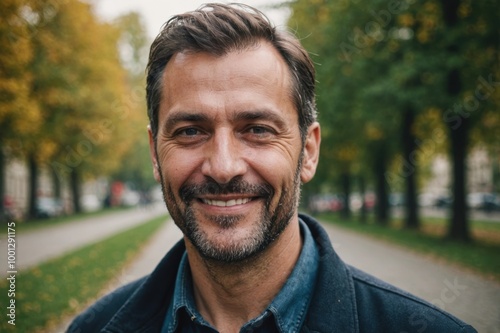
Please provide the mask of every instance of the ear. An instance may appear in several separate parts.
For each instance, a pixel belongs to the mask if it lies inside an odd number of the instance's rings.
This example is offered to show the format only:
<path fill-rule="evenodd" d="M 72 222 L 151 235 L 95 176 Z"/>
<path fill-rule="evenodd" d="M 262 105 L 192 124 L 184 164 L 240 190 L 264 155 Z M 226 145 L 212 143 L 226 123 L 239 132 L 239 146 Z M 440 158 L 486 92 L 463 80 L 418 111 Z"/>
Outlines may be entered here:
<path fill-rule="evenodd" d="M 319 122 L 315 122 L 309 126 L 307 135 L 304 146 L 303 158 L 302 165 L 301 174 L 300 174 L 302 183 L 306 183 L 310 181 L 313 177 L 316 171 L 317 166 L 319 158 L 320 145 L 321 139 L 321 132 Z"/>
<path fill-rule="evenodd" d="M 161 181 L 159 166 L 157 158 L 156 147 L 155 140 L 150 126 L 148 125 L 147 130 L 148 128 L 149 141 L 150 151 L 150 155 L 153 167 L 153 172 L 155 180 L 160 183 Z"/>

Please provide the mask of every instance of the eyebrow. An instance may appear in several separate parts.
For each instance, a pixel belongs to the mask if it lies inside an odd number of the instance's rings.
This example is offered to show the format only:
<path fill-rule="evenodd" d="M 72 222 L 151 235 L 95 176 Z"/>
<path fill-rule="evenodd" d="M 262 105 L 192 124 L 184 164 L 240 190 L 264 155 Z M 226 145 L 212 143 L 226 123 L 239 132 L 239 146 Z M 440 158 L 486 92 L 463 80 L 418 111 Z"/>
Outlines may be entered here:
<path fill-rule="evenodd" d="M 263 110 L 252 110 L 240 112 L 236 112 L 232 120 L 233 122 L 246 121 L 265 120 L 270 121 L 274 123 L 281 128 L 285 128 L 286 126 L 284 119 L 274 112 L 265 109 Z M 180 111 L 182 112 L 177 112 L 168 117 L 165 123 L 165 129 L 168 133 L 168 130 L 172 128 L 177 124 L 183 122 L 199 123 L 206 122 L 210 121 L 211 117 L 203 113 L 184 111 Z"/>
<path fill-rule="evenodd" d="M 207 115 L 199 113 L 185 112 L 178 112 L 168 117 L 165 124 L 165 128 L 167 131 L 172 128 L 177 124 L 181 122 L 204 122 L 209 120 L 209 117 Z"/>
<path fill-rule="evenodd" d="M 250 111 L 239 112 L 234 116 L 234 121 L 243 121 L 262 120 L 266 120 L 275 123 L 278 127 L 282 128 L 286 126 L 286 124 L 283 118 L 274 112 L 267 110 L 254 110 Z"/>

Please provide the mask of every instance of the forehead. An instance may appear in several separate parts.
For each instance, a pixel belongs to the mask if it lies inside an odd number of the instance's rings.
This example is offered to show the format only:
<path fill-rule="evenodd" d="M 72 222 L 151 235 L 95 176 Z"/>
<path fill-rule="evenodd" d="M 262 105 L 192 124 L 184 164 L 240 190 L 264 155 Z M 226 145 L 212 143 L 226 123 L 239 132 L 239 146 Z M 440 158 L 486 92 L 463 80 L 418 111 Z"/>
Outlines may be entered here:
<path fill-rule="evenodd" d="M 287 65 L 277 50 L 266 41 L 251 48 L 229 52 L 223 56 L 218 56 L 203 52 L 186 52 L 176 53 L 167 64 L 162 77 L 163 85 L 160 112 L 180 108 L 197 108 L 201 102 L 203 107 L 232 106 L 246 107 L 243 104 L 264 103 L 286 104 L 293 109 L 291 82 L 291 76 Z"/>

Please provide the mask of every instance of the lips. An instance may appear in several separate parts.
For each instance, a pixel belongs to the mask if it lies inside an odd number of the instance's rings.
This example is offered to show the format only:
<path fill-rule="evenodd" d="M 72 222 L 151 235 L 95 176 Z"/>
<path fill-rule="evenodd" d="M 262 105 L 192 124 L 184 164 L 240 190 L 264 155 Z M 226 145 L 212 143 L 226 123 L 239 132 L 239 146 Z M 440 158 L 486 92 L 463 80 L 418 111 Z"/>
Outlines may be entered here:
<path fill-rule="evenodd" d="M 245 204 L 252 200 L 251 198 L 239 198 L 237 199 L 233 199 L 225 201 L 221 200 L 201 199 L 203 203 L 207 204 L 208 205 L 222 207 L 231 207 L 233 206 Z"/>
<path fill-rule="evenodd" d="M 253 184 L 245 181 L 240 177 L 236 177 L 226 184 L 220 184 L 208 178 L 205 182 L 197 184 L 184 184 L 179 190 L 181 200 L 188 206 L 196 200 L 207 205 L 214 207 L 232 207 L 245 204 L 256 199 L 260 199 L 269 200 L 274 194 L 273 188 L 268 183 L 258 184 Z"/>

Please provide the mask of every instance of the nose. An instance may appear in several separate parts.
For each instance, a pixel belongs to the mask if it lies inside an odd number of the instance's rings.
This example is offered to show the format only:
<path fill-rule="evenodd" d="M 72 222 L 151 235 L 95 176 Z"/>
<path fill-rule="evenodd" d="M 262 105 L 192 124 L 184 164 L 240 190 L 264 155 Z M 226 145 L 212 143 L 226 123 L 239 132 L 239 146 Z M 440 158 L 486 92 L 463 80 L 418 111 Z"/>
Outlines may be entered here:
<path fill-rule="evenodd" d="M 211 178 L 220 184 L 225 184 L 230 182 L 235 177 L 242 176 L 246 171 L 246 164 L 242 155 L 242 150 L 238 141 L 239 141 L 229 129 L 226 129 L 215 132 L 207 146 L 206 144 L 205 159 L 202 165 L 202 173 L 206 176 Z"/>

